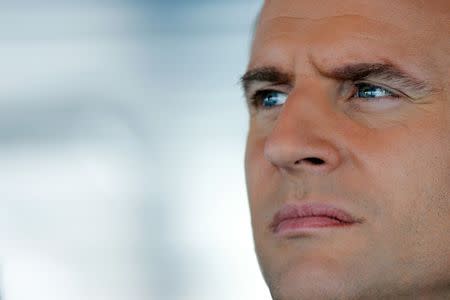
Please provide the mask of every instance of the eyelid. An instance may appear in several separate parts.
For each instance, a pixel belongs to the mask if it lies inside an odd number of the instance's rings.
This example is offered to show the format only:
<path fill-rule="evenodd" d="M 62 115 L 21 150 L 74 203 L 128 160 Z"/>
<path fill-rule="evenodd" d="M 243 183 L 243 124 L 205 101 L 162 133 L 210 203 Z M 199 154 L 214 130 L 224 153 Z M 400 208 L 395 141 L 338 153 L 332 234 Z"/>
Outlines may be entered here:
<path fill-rule="evenodd" d="M 263 97 L 270 93 L 279 93 L 288 95 L 288 93 L 279 89 L 273 88 L 264 88 L 254 92 L 249 98 L 249 103 L 253 106 L 257 107 L 261 105 L 261 103 L 259 103 L 262 97 Z"/>
<path fill-rule="evenodd" d="M 353 85 L 362 84 L 366 84 L 381 88 L 386 90 L 391 93 L 395 96 L 401 97 L 405 97 L 409 99 L 412 99 L 412 97 L 405 93 L 397 89 L 387 86 L 386 85 L 382 83 L 376 82 L 369 80 L 359 80 L 354 82 L 353 81 Z"/>
<path fill-rule="evenodd" d="M 258 84 L 254 84 L 254 87 L 250 89 L 248 95 L 250 95 L 250 97 L 252 97 L 257 93 L 263 91 L 273 91 L 288 94 L 291 89 L 291 86 L 286 84 L 275 83 L 271 82 L 261 82 Z"/>
<path fill-rule="evenodd" d="M 277 93 L 287 94 L 286 92 L 276 89 L 270 88 L 266 88 L 268 89 L 262 89 L 255 91 L 251 97 L 249 98 L 253 98 L 259 95 L 270 93 L 272 92 Z"/>
<path fill-rule="evenodd" d="M 263 94 L 266 94 L 271 92 L 282 93 L 287 95 L 290 93 L 291 87 L 290 85 L 284 84 L 267 84 L 267 81 L 266 84 L 262 84 L 257 88 L 251 90 L 246 96 L 250 105 L 251 105 L 255 104 L 256 100 L 257 97 Z"/>
<path fill-rule="evenodd" d="M 269 93 L 273 92 L 278 93 L 282 93 L 288 95 L 290 91 L 290 87 L 286 87 L 286 85 L 279 85 L 275 86 L 267 85 L 260 85 L 259 88 L 252 91 L 247 96 L 248 101 L 248 105 L 255 108 L 261 108 L 261 98 Z M 362 79 L 349 83 L 354 86 L 360 84 L 365 84 L 384 89 L 393 95 L 389 97 L 404 98 L 404 100 L 411 102 L 415 99 L 414 98 L 403 92 L 399 90 L 386 85 L 385 84 L 366 79 Z"/>

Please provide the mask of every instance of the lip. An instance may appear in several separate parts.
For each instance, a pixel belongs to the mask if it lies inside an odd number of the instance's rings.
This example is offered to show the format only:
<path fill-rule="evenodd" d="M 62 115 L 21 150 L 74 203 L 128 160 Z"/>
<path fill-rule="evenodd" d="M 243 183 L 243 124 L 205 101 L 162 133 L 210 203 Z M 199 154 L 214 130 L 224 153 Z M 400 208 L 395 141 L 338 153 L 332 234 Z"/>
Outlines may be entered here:
<path fill-rule="evenodd" d="M 285 204 L 274 216 L 270 227 L 274 234 L 284 236 L 304 233 L 325 228 L 337 228 L 348 227 L 362 222 L 361 220 L 354 217 L 349 213 L 344 210 L 328 204 Z"/>

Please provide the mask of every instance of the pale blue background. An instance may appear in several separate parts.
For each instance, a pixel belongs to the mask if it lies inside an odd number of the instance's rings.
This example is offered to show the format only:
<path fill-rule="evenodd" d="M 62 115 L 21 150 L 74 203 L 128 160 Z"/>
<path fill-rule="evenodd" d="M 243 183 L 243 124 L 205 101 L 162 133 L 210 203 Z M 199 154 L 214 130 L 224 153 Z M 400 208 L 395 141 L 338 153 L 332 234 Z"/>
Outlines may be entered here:
<path fill-rule="evenodd" d="M 253 20 L 262 1 L 118 1 L 67 0 L 63 1 L 15 1 L 0 3 L 0 230 L 0 288 L 3 300 L 42 299 L 48 300 L 75 299 L 150 299 L 191 300 L 270 299 L 258 268 L 253 248 L 243 169 L 243 157 L 248 116 L 237 79 L 245 70 Z"/>

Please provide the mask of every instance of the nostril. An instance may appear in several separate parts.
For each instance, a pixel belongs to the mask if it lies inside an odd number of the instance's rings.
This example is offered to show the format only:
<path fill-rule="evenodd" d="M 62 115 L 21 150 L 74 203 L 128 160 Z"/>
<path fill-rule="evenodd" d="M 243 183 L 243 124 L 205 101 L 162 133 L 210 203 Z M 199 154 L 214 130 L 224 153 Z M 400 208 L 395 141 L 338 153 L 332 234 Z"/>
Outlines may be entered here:
<path fill-rule="evenodd" d="M 301 160 L 296 161 L 295 164 L 300 164 L 302 162 L 306 162 L 313 165 L 320 165 L 325 163 L 325 161 L 319 158 L 313 157 L 309 157 Z"/>

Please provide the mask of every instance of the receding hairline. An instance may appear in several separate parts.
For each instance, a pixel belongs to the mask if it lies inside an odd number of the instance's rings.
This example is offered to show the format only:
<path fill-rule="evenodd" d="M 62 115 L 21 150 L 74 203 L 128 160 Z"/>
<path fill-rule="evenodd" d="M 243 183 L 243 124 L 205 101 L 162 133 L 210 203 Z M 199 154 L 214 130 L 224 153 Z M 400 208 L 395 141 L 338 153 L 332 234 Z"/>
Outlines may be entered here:
<path fill-rule="evenodd" d="M 251 42 L 253 43 L 255 38 L 257 29 L 261 19 L 262 11 L 264 6 L 261 6 L 254 19 L 252 25 L 251 38 Z"/>
<path fill-rule="evenodd" d="M 298 15 L 296 8 L 301 8 L 303 3 L 310 2 L 306 0 L 300 1 L 288 1 L 288 9 L 281 9 L 272 7 L 279 1 L 264 0 L 253 22 L 253 37 L 256 35 L 258 27 L 263 19 L 283 18 L 307 19 L 315 21 L 333 16 L 333 14 L 322 15 L 323 11 L 322 8 L 327 11 L 327 2 L 335 3 L 330 0 L 315 0 L 318 2 L 313 10 L 309 9 L 301 9 L 302 14 Z M 429 15 L 430 18 L 424 18 L 429 21 L 427 25 L 422 26 L 430 28 L 438 26 L 441 31 L 450 32 L 450 23 L 448 22 L 450 15 L 450 2 L 447 0 L 435 0 L 431 1 L 413 0 L 392 0 L 388 2 L 396 2 L 403 12 L 420 12 L 420 16 Z M 339 11 L 332 10 L 327 12 L 335 12 L 335 17 L 346 15 L 364 16 L 360 11 L 354 8 L 355 5 L 350 5 L 352 1 L 357 1 L 361 2 L 361 0 L 347 0 L 347 2 L 342 4 Z M 380 20 L 371 13 L 370 18 L 390 25 L 389 18 Z M 414 17 L 407 20 L 421 23 L 425 19 Z M 410 27 L 410 24 L 403 24 L 402 28 L 406 29 Z M 401 18 L 406 21 L 406 18 Z"/>

